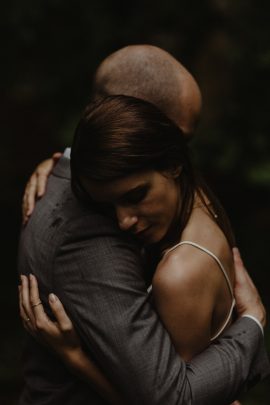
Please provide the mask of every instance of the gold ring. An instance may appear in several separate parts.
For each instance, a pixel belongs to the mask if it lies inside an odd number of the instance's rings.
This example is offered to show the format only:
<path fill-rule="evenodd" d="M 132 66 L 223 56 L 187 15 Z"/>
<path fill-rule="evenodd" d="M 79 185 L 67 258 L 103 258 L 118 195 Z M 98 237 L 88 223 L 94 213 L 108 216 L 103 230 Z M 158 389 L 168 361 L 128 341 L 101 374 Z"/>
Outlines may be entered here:
<path fill-rule="evenodd" d="M 37 303 L 30 306 L 33 308 L 39 305 L 42 305 L 42 302 L 40 301 Z"/>
<path fill-rule="evenodd" d="M 26 318 L 25 321 L 25 322 L 29 322 L 30 320 L 30 318 Z"/>

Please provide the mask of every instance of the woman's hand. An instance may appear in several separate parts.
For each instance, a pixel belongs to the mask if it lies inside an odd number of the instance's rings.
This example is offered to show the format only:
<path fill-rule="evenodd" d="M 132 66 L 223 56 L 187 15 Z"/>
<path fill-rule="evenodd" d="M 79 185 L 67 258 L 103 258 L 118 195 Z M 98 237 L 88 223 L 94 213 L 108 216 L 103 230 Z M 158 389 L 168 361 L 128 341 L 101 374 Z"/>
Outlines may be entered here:
<path fill-rule="evenodd" d="M 45 312 L 39 296 L 38 284 L 34 275 L 27 276 L 21 275 L 21 284 L 19 287 L 19 297 L 20 313 L 25 329 L 33 336 L 50 347 L 59 355 L 69 368 L 81 379 L 92 386 L 106 401 L 113 405 L 125 405 L 126 402 L 103 373 L 88 357 L 82 350 L 79 338 L 70 319 L 67 315 L 60 300 L 53 294 L 49 294 L 49 303 L 57 322 L 51 321 Z"/>
<path fill-rule="evenodd" d="M 74 354 L 75 351 L 81 351 L 81 346 L 80 341 L 71 321 L 67 315 L 60 300 L 53 294 L 49 294 L 49 303 L 56 320 L 56 322 L 51 321 L 45 312 L 39 296 L 38 284 L 34 275 L 30 275 L 29 278 L 23 275 L 21 277 L 21 284 L 19 287 L 19 295 L 20 313 L 25 329 L 33 336 L 50 347 L 65 360 Z"/>
<path fill-rule="evenodd" d="M 30 178 L 26 186 L 24 193 L 22 206 L 22 210 L 23 224 L 25 225 L 29 219 L 34 209 L 36 199 L 40 198 L 44 195 L 46 188 L 48 178 L 55 165 L 63 154 L 58 152 L 53 154 L 52 158 L 46 160 L 42 162 L 38 165 L 33 173 Z"/>

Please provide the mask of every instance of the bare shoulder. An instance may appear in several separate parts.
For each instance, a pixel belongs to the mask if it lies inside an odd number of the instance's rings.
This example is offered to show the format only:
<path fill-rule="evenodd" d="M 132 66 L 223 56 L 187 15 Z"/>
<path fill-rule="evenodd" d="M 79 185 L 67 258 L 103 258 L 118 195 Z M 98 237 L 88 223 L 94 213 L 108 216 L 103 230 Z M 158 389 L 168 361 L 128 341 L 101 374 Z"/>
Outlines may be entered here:
<path fill-rule="evenodd" d="M 201 295 L 207 293 L 214 296 L 219 284 L 220 276 L 220 272 L 216 271 L 216 264 L 210 256 L 188 245 L 182 245 L 164 256 L 157 268 L 153 280 L 153 289 L 155 289 L 157 293 L 170 294 L 188 291 L 192 293 L 194 299 L 194 294 L 197 294 Z"/>
<path fill-rule="evenodd" d="M 208 346 L 211 336 L 211 323 L 217 295 L 217 284 L 214 273 L 220 273 L 212 270 L 215 265 L 207 255 L 188 246 L 184 245 L 166 254 L 159 264 L 154 276 L 152 284 L 155 303 L 158 312 L 175 345 L 177 352 L 186 360 L 188 360 Z"/>

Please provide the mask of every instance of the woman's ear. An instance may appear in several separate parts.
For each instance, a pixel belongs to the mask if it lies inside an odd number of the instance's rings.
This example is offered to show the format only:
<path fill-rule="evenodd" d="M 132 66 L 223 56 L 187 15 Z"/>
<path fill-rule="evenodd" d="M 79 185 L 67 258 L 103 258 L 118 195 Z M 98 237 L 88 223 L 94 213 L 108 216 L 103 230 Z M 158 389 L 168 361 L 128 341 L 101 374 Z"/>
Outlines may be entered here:
<path fill-rule="evenodd" d="M 180 177 L 182 170 L 182 166 L 177 166 L 177 167 L 170 169 L 169 173 L 171 177 L 171 178 L 176 179 Z"/>
<path fill-rule="evenodd" d="M 180 177 L 182 170 L 182 166 L 178 166 L 174 168 L 173 168 L 163 171 L 163 175 L 169 178 L 176 179 Z"/>

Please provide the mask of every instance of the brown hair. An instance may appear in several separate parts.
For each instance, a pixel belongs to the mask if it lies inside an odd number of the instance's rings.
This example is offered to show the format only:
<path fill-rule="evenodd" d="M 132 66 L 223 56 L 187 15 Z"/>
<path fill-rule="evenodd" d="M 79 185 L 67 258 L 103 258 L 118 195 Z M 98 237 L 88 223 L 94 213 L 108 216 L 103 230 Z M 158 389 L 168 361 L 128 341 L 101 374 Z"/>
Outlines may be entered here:
<path fill-rule="evenodd" d="M 179 217 L 179 221 L 176 225 L 178 238 L 186 225 L 193 207 L 195 191 L 214 217 L 213 211 L 217 214 L 220 227 L 224 232 L 229 242 L 233 245 L 233 239 L 229 224 L 223 209 L 209 189 L 199 178 L 195 172 L 191 163 L 187 145 L 182 132 L 168 117 L 152 104 L 143 100 L 128 96 L 119 95 L 117 96 L 109 96 L 97 104 L 93 104 L 87 111 L 80 121 L 76 130 L 71 153 L 72 184 L 76 193 L 81 192 L 80 178 L 84 177 L 95 181 L 106 182 L 121 178 L 130 174 L 146 170 L 168 171 L 173 172 L 180 168 L 181 170 L 178 180 L 181 191 L 181 211 Z M 204 195 L 210 199 L 213 209 L 209 208 L 204 199 Z"/>

